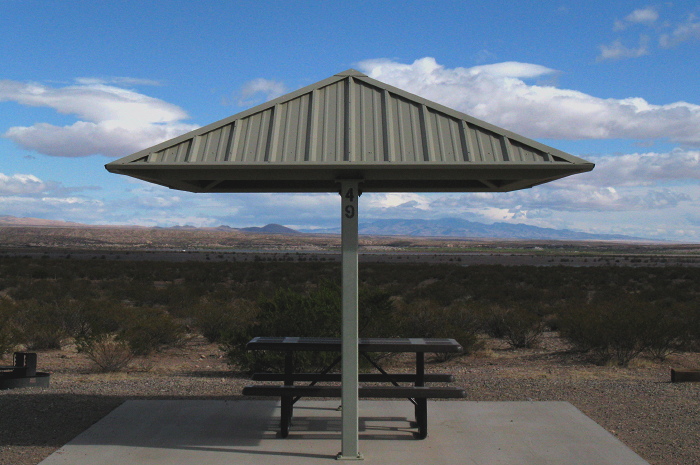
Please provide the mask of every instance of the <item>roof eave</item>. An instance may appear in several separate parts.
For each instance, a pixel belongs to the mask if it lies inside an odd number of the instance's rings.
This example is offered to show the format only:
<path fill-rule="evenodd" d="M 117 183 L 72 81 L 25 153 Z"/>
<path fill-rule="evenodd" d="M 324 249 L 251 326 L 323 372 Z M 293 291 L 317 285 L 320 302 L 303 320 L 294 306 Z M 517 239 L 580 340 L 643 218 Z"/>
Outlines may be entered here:
<path fill-rule="evenodd" d="M 561 163 L 515 164 L 508 165 L 496 164 L 448 165 L 413 164 L 402 166 L 343 164 L 311 165 L 307 166 L 266 164 L 256 165 L 245 165 L 191 164 L 161 165 L 133 164 L 125 166 L 109 165 L 108 170 L 113 173 L 128 175 L 146 181 L 185 191 L 196 192 L 336 192 L 338 180 L 351 178 L 360 180 L 363 192 L 503 192 L 526 188 L 593 169 L 593 164 L 565 164 Z"/>

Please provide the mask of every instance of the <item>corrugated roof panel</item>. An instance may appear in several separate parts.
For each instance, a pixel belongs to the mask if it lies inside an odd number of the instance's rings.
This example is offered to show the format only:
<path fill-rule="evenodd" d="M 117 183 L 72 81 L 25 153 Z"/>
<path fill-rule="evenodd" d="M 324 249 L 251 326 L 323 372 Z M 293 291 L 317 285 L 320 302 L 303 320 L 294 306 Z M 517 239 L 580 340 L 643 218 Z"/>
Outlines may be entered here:
<path fill-rule="evenodd" d="M 307 148 L 307 143 L 309 139 L 309 113 L 310 95 L 305 95 L 301 97 L 280 105 L 279 116 L 278 114 L 280 130 L 278 135 L 279 139 L 277 146 L 279 153 L 275 154 L 274 160 L 292 163 L 304 161 Z"/>
<path fill-rule="evenodd" d="M 212 163 L 224 161 L 229 140 L 230 125 L 226 125 L 211 132 L 206 133 L 203 137 L 205 139 L 202 144 L 202 154 L 196 158 L 205 163 Z"/>
<path fill-rule="evenodd" d="M 318 121 L 318 136 L 317 143 L 320 144 L 317 150 L 318 154 L 317 162 L 334 162 L 339 160 L 343 160 L 343 156 L 345 149 L 345 116 L 344 112 L 345 104 L 345 81 L 340 81 L 336 83 L 322 88 L 318 91 L 320 115 Z"/>
<path fill-rule="evenodd" d="M 240 120 L 240 139 L 237 152 L 232 159 L 241 163 L 262 163 L 268 161 L 268 154 L 270 130 L 270 121 L 273 113 L 273 109 L 267 109 L 267 110 L 256 113 L 244 119 Z"/>
<path fill-rule="evenodd" d="M 385 160 L 386 152 L 384 145 L 385 136 L 382 124 L 383 116 L 384 112 L 381 91 L 375 87 L 366 85 L 355 81 L 358 94 L 354 123 L 355 129 L 354 133 L 356 153 L 355 151 L 355 160 L 363 162 L 380 162 Z"/>
<path fill-rule="evenodd" d="M 463 160 L 462 153 L 463 149 L 461 140 L 460 127 L 459 121 L 455 119 L 434 111 L 428 110 L 431 118 L 431 127 L 434 132 L 434 160 L 444 163 L 453 163 Z"/>
<path fill-rule="evenodd" d="M 516 141 L 509 139 L 511 147 L 511 151 L 514 155 L 515 159 L 514 161 L 527 162 L 544 162 L 551 161 L 547 153 L 537 150 L 533 148 L 529 148 L 521 144 Z"/>
<path fill-rule="evenodd" d="M 180 143 L 159 151 L 152 154 L 152 159 L 148 162 L 155 163 L 173 163 L 186 162 L 192 140 L 189 139 Z"/>
<path fill-rule="evenodd" d="M 490 163 L 495 163 L 509 161 L 504 156 L 504 149 L 501 142 L 501 137 L 485 129 L 477 127 L 478 126 L 469 125 L 472 138 L 475 142 L 477 155 L 474 160 L 475 162 Z"/>
<path fill-rule="evenodd" d="M 393 160 L 401 162 L 418 163 L 424 161 L 423 136 L 420 123 L 420 105 L 408 101 L 402 98 L 392 96 L 391 103 L 394 117 L 393 126 L 395 138 L 395 148 L 396 152 L 392 158 Z"/>
<path fill-rule="evenodd" d="M 356 71 L 349 70 L 310 86 L 109 164 L 108 170 L 133 176 L 179 189 L 212 192 L 333 191 L 337 180 L 348 176 L 363 180 L 364 191 L 487 191 L 520 189 L 593 168 L 593 164 L 477 119 L 372 79 Z"/>
<path fill-rule="evenodd" d="M 341 161 L 377 163 L 393 161 L 407 163 L 456 163 L 468 161 L 477 163 L 522 162 L 548 162 L 547 154 L 489 130 L 451 116 L 418 102 L 412 102 L 395 94 L 355 79 L 339 81 L 257 112 L 154 153 L 146 161 L 150 163 L 262 163 L 266 162 L 297 163 L 312 162 L 335 163 Z M 353 108 L 348 104 L 351 93 L 356 94 Z M 353 124 L 345 126 L 352 110 Z"/>

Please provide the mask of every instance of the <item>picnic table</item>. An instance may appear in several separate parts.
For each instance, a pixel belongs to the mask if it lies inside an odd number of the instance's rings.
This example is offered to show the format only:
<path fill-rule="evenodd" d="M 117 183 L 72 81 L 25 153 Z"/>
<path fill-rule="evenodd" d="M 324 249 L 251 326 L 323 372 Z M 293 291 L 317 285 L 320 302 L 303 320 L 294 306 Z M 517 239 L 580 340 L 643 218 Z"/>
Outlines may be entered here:
<path fill-rule="evenodd" d="M 460 353 L 464 350 L 454 339 L 440 338 L 359 338 L 358 351 L 378 372 L 372 373 L 359 373 L 359 383 L 371 383 L 371 385 L 361 385 L 357 391 L 360 398 L 407 398 L 415 405 L 415 421 L 413 425 L 418 428 L 415 438 L 424 439 L 427 435 L 427 398 L 462 398 L 467 396 L 463 388 L 449 386 L 426 386 L 426 383 L 447 383 L 455 381 L 453 375 L 446 373 L 425 373 L 425 353 Z M 243 395 L 281 397 L 280 437 L 287 437 L 293 414 L 293 406 L 301 397 L 341 397 L 341 386 L 322 384 L 341 381 L 341 374 L 333 371 L 340 361 L 340 356 L 318 373 L 296 373 L 294 367 L 294 356 L 296 352 L 310 351 L 317 352 L 342 352 L 341 340 L 337 338 L 293 337 L 256 337 L 246 344 L 246 350 L 260 350 L 281 351 L 285 353 L 285 367 L 283 373 L 254 372 L 252 379 L 258 381 L 279 381 L 282 385 L 262 385 L 246 386 L 243 390 Z M 388 373 L 372 358 L 371 353 L 415 353 L 415 369 L 413 373 Z"/>

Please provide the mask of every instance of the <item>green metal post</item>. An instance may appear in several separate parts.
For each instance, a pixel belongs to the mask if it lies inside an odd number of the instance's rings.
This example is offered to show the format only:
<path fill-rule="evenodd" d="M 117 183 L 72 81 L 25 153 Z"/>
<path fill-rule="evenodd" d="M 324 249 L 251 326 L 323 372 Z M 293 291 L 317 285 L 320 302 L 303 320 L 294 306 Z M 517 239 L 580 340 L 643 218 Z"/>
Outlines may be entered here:
<path fill-rule="evenodd" d="M 355 180 L 342 180 L 341 185 L 341 238 L 342 260 L 342 383 L 341 403 L 342 407 L 342 448 L 337 458 L 343 460 L 362 460 L 362 456 L 358 451 L 358 373 L 359 369 L 358 340 L 358 214 L 359 181 Z"/>

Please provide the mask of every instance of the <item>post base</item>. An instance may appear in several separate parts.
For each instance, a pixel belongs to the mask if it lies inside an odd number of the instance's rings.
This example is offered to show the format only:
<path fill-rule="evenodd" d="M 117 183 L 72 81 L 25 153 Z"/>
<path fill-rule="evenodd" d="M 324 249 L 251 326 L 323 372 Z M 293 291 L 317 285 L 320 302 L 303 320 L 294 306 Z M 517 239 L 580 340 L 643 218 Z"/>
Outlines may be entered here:
<path fill-rule="evenodd" d="M 359 461 L 364 460 L 363 454 L 359 453 L 355 456 L 346 456 L 341 453 L 343 452 L 339 452 L 336 456 L 336 460 L 342 460 L 351 461 L 349 460 L 355 461 Z"/>

